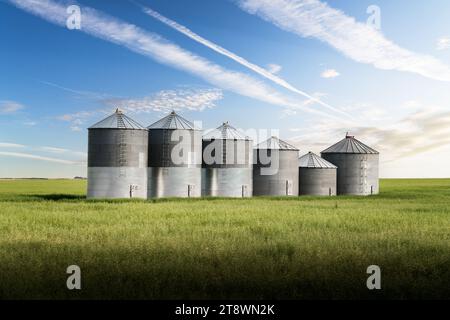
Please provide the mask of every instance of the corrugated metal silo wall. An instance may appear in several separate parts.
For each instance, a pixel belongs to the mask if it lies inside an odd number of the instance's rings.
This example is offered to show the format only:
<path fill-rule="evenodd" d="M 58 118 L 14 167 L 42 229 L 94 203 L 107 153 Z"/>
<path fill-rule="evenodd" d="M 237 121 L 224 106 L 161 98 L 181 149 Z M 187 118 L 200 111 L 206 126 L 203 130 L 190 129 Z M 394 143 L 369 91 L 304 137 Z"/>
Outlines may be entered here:
<path fill-rule="evenodd" d="M 336 196 L 337 186 L 337 170 L 334 168 L 299 168 L 299 195 L 324 196 Z"/>
<path fill-rule="evenodd" d="M 215 140 L 203 140 L 203 152 L 205 152 L 205 148 L 210 148 L 214 146 L 223 162 L 211 164 L 203 162 L 202 169 L 202 196 L 233 197 L 250 197 L 253 195 L 252 172 L 253 159 L 252 140 L 227 140 L 217 139 Z"/>
<path fill-rule="evenodd" d="M 276 149 L 270 150 L 260 149 L 262 150 L 255 149 L 253 157 L 256 159 L 253 169 L 253 196 L 298 196 L 298 150 L 278 150 Z M 270 163 L 267 162 L 270 158 Z M 268 170 L 270 166 L 272 169 Z"/>
<path fill-rule="evenodd" d="M 201 180 L 202 148 L 201 131 L 197 130 L 171 129 L 149 129 L 148 164 L 148 198 L 161 197 L 201 197 Z"/>
<path fill-rule="evenodd" d="M 88 137 L 88 183 L 87 198 L 128 198 L 132 197 L 143 198 L 147 198 L 147 169 L 148 131 L 144 130 L 118 129 L 90 129 Z"/>
<path fill-rule="evenodd" d="M 361 154 L 339 153 L 323 153 L 322 157 L 338 167 L 337 172 L 337 191 L 338 195 L 364 195 L 379 194 L 379 154 Z"/>

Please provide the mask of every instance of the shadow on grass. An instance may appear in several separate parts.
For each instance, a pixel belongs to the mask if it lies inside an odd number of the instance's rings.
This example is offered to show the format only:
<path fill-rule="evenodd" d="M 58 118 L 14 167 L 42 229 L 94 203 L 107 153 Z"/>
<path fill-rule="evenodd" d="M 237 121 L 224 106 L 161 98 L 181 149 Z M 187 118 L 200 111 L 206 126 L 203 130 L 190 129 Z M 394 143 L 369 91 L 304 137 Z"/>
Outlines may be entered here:
<path fill-rule="evenodd" d="M 333 196 L 329 197 L 299 196 L 258 196 L 242 198 L 212 197 L 205 197 L 189 198 L 175 197 L 155 198 L 145 199 L 135 198 L 131 199 L 127 198 L 123 198 L 117 199 L 109 198 L 87 199 L 85 194 L 7 194 L 5 195 L 0 195 L 0 201 L 16 202 L 37 201 L 71 202 L 110 203 L 142 202 L 151 204 L 155 203 L 180 202 L 184 203 L 204 201 L 204 202 L 217 201 L 241 202 L 264 201 L 288 201 L 307 202 L 320 200 L 323 201 L 332 201 L 339 202 L 340 200 L 367 201 L 368 199 L 375 200 L 382 198 L 410 198 L 415 195 L 405 195 L 401 197 L 394 195 L 390 195 L 387 197 L 383 195 L 365 196 Z"/>
<path fill-rule="evenodd" d="M 87 196 L 82 195 L 64 194 L 33 194 L 29 196 L 31 197 L 49 201 L 58 201 L 77 200 L 85 200 Z"/>
<path fill-rule="evenodd" d="M 67 247 L 49 242 L 28 240 L 24 243 L 3 244 L 3 262 L 0 266 L 0 298 L 5 299 L 249 299 L 365 299 L 448 299 L 450 292 L 448 284 L 450 273 L 445 263 L 436 263 L 422 255 L 428 247 L 419 245 L 415 248 L 415 255 L 407 256 L 393 254 L 385 255 L 381 252 L 365 257 L 346 252 L 337 261 L 333 255 L 325 255 L 318 259 L 312 256 L 304 256 L 298 248 L 291 259 L 287 259 L 286 253 L 278 247 L 267 248 L 263 245 L 244 247 L 236 251 L 227 250 L 206 254 L 193 247 L 178 246 L 167 251 L 168 247 L 146 248 L 131 246 L 121 249 L 106 244 L 101 247 L 81 246 L 71 242 Z M 369 291 L 366 286 L 366 268 L 374 259 L 383 267 L 383 291 Z M 66 289 L 66 267 L 74 262 L 81 267 L 84 289 L 74 293 Z"/>
<path fill-rule="evenodd" d="M 5 195 L 0 195 L 0 202 L 27 202 L 46 201 L 50 201 L 61 202 L 68 201 L 72 202 L 85 200 L 87 198 L 83 195 L 65 194 L 7 194 Z"/>

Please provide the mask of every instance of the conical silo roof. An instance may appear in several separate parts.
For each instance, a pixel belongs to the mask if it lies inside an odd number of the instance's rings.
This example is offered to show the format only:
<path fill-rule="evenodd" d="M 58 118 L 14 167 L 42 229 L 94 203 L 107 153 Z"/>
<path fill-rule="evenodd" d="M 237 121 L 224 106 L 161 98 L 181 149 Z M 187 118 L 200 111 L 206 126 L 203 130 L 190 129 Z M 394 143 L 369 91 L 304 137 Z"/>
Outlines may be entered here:
<path fill-rule="evenodd" d="M 145 130 L 145 128 L 137 122 L 132 119 L 124 114 L 118 109 L 116 109 L 115 113 L 100 121 L 88 128 L 89 129 L 128 129 L 141 130 Z"/>
<path fill-rule="evenodd" d="M 371 148 L 360 141 L 354 138 L 354 136 L 350 136 L 347 134 L 345 138 L 337 143 L 328 148 L 320 153 L 340 153 L 361 154 L 378 154 L 379 152 Z"/>
<path fill-rule="evenodd" d="M 203 139 L 212 139 L 233 140 L 251 140 L 249 137 L 244 135 L 244 134 L 233 127 L 227 122 L 224 122 L 221 126 L 217 128 L 210 131 L 203 136 Z"/>
<path fill-rule="evenodd" d="M 174 129 L 191 130 L 195 130 L 195 127 L 193 123 L 184 118 L 179 115 L 174 111 L 173 111 L 168 115 L 166 116 L 147 127 L 149 129 Z"/>
<path fill-rule="evenodd" d="M 311 152 L 308 153 L 299 158 L 299 167 L 302 168 L 336 168 L 338 167 L 320 157 L 317 155 Z"/>
<path fill-rule="evenodd" d="M 279 137 L 272 136 L 267 140 L 261 143 L 256 146 L 256 149 L 269 149 L 286 150 L 290 150 L 299 151 L 299 149 L 292 145 L 278 138 Z"/>

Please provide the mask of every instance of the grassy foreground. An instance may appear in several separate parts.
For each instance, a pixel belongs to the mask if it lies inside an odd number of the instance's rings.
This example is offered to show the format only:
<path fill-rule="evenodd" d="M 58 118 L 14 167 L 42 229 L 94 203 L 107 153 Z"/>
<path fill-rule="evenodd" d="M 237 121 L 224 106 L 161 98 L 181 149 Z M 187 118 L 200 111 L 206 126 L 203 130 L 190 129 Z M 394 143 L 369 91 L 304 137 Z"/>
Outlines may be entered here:
<path fill-rule="evenodd" d="M 450 180 L 439 180 L 383 180 L 381 186 L 382 194 L 373 197 L 303 198 L 201 199 L 166 199 L 155 201 L 88 201 L 84 199 L 86 181 L 54 180 L 0 180 L 0 299 L 32 298 L 77 298 L 88 299 L 135 298 L 142 299 L 209 298 L 294 299 L 329 298 L 362 299 L 450 298 Z M 73 264 L 80 265 L 82 272 L 82 291 L 66 290 L 66 267 Z M 382 272 L 382 291 L 369 291 L 366 287 L 366 268 L 373 264 L 380 265 Z"/>

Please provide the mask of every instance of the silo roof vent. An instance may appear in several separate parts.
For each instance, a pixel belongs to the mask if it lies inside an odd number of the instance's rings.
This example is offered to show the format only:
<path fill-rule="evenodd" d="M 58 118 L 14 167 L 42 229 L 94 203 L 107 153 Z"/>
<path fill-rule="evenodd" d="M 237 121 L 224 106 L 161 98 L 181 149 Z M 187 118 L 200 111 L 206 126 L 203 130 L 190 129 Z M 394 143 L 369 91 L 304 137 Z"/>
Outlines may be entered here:
<path fill-rule="evenodd" d="M 302 168 L 328 168 L 332 169 L 333 168 L 337 168 L 336 166 L 315 154 L 311 152 L 308 153 L 299 158 L 299 167 Z"/>
<path fill-rule="evenodd" d="M 193 123 L 184 118 L 179 115 L 174 111 L 173 110 L 170 114 L 157 121 L 149 126 L 148 125 L 148 129 L 175 129 L 192 130 L 196 130 L 196 129 Z"/>
<path fill-rule="evenodd" d="M 203 139 L 207 140 L 212 139 L 233 140 L 251 140 L 250 138 L 229 124 L 228 120 L 227 122 L 224 122 L 221 126 L 206 133 L 203 137 Z"/>
<path fill-rule="evenodd" d="M 289 150 L 294 150 L 298 151 L 299 149 L 296 147 L 282 140 L 275 136 L 272 136 L 272 137 L 256 146 L 256 149 L 268 149 Z"/>
<path fill-rule="evenodd" d="M 122 111 L 117 108 L 115 112 L 111 115 L 104 119 L 89 127 L 89 129 L 126 129 L 145 130 L 145 128 L 137 122 L 124 114 Z"/>
<path fill-rule="evenodd" d="M 379 152 L 371 148 L 347 133 L 345 138 L 337 143 L 328 148 L 320 153 L 340 153 L 363 154 L 378 154 Z"/>

